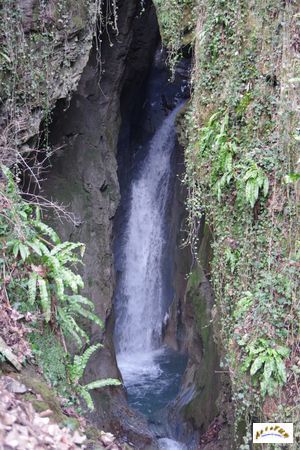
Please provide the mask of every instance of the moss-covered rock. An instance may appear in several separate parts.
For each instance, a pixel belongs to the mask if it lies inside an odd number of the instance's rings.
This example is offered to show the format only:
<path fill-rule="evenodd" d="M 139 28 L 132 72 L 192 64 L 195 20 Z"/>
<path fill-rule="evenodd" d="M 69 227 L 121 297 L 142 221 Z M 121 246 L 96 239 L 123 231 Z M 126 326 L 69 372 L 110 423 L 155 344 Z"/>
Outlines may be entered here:
<path fill-rule="evenodd" d="M 182 411 L 185 420 L 191 422 L 196 430 L 205 430 L 218 412 L 216 401 L 219 394 L 220 387 L 219 360 L 218 350 L 215 342 L 212 321 L 212 310 L 214 302 L 213 292 L 208 279 L 206 275 L 209 271 L 210 259 L 210 240 L 211 236 L 206 226 L 200 236 L 200 247 L 198 253 L 198 261 L 193 268 L 188 280 L 183 308 L 183 321 L 185 328 L 187 347 L 189 357 L 188 366 L 183 379 L 182 388 L 179 398 L 183 398 L 187 397 L 189 400 L 185 402 Z M 186 395 L 189 391 L 192 395 Z"/>
<path fill-rule="evenodd" d="M 82 0 L 75 2 L 53 0 L 48 2 L 39 2 L 31 0 L 26 2 L 5 0 L 1 6 L 0 32 L 2 37 L 0 48 L 1 82 L 0 88 L 1 108 L 0 106 L 2 136 L 0 142 L 2 150 L 1 157 L 1 162 L 10 165 L 18 156 L 18 151 L 27 153 L 29 149 L 27 143 L 30 138 L 30 146 L 34 148 L 37 143 L 31 138 L 38 136 L 42 120 L 46 120 L 46 127 L 50 119 L 50 112 L 57 100 L 66 97 L 76 88 L 82 72 L 88 60 L 96 25 L 97 16 L 95 2 Z"/>
<path fill-rule="evenodd" d="M 218 335 L 223 347 L 222 367 L 229 372 L 232 384 L 237 423 L 246 424 L 245 443 L 251 442 L 251 421 L 254 416 L 262 421 L 278 420 L 298 421 L 293 393 L 296 389 L 292 367 L 297 363 L 295 325 L 299 321 L 298 308 L 295 303 L 297 287 L 295 268 L 298 264 L 297 239 L 299 232 L 296 209 L 299 147 L 299 108 L 295 105 L 299 104 L 299 6 L 297 1 L 284 2 L 273 0 L 261 2 L 198 0 L 192 99 L 189 112 L 186 116 L 186 166 L 187 172 L 186 181 L 189 192 L 188 205 L 191 235 L 191 242 L 195 243 L 195 232 L 203 215 L 213 231 L 213 255 L 210 272 L 215 295 L 219 321 Z M 169 14 L 170 23 L 160 20 L 166 28 L 162 36 L 171 32 L 176 20 Z M 258 369 L 253 365 L 259 352 L 264 361 Z M 269 373 L 271 354 L 279 362 Z M 165 2 L 165 10 L 172 4 L 171 0 Z"/>

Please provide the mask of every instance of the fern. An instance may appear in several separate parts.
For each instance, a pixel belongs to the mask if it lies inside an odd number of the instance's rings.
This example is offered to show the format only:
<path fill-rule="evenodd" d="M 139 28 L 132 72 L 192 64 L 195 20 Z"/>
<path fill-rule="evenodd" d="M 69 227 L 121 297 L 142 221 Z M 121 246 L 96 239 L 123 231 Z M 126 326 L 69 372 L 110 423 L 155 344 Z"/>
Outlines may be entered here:
<path fill-rule="evenodd" d="M 39 309 L 42 313 L 42 323 L 45 329 L 54 327 L 55 331 L 59 330 L 59 334 L 73 339 L 79 347 L 90 341 L 87 334 L 78 324 L 78 318 L 83 317 L 103 327 L 103 323 L 94 311 L 94 304 L 87 298 L 78 293 L 84 287 L 83 278 L 70 267 L 75 264 L 81 263 L 85 248 L 83 243 L 61 242 L 57 234 L 52 228 L 41 221 L 39 208 L 33 209 L 19 195 L 11 173 L 8 169 L 4 168 L 3 172 L 8 177 L 5 196 L 10 199 L 7 203 L 8 205 L 0 219 L 1 230 L 5 232 L 4 236 L 6 252 L 5 257 L 17 262 L 18 266 L 19 282 L 27 288 L 27 298 L 18 300 L 19 303 L 26 302 L 26 308 L 30 307 L 35 310 Z M 101 347 L 100 343 L 90 347 L 81 355 L 74 356 L 73 364 L 69 366 L 70 378 L 73 386 L 86 402 L 89 408 L 93 410 L 93 402 L 89 390 L 106 386 L 121 384 L 117 379 L 97 380 L 83 387 L 79 384 L 89 359 L 94 352 Z M 55 311 L 52 307 L 55 301 Z"/>
<path fill-rule="evenodd" d="M 53 243 L 57 245 L 60 244 L 60 239 L 57 233 L 49 226 L 39 220 L 31 220 L 30 222 L 33 227 L 42 233 L 42 235 L 49 236 L 53 242 Z"/>
<path fill-rule="evenodd" d="M 75 313 L 84 317 L 99 325 L 100 328 L 103 328 L 103 323 L 101 319 L 95 314 L 87 309 L 82 307 L 79 303 L 72 303 L 69 308 L 72 313 Z"/>
<path fill-rule="evenodd" d="M 42 311 L 44 314 L 44 318 L 45 322 L 49 322 L 51 317 L 51 302 L 48 291 L 46 281 L 42 278 L 38 277 L 37 281 L 38 283 L 40 295 L 40 299 Z"/>
<path fill-rule="evenodd" d="M 89 347 L 82 355 L 75 355 L 73 362 L 73 364 L 68 366 L 68 369 L 71 383 L 75 385 L 78 393 L 85 401 L 89 409 L 93 411 L 94 407 L 92 398 L 89 392 L 91 390 L 108 386 L 117 386 L 121 384 L 120 380 L 109 378 L 100 380 L 96 380 L 89 383 L 85 385 L 80 385 L 79 382 L 83 375 L 88 362 L 93 353 L 103 346 L 99 343 Z"/>
<path fill-rule="evenodd" d="M 45 245 L 44 247 L 40 245 L 41 243 L 37 240 L 35 240 L 31 242 L 28 242 L 28 246 L 39 256 L 42 256 L 44 252 L 45 248 Z"/>
<path fill-rule="evenodd" d="M 72 336 L 80 348 L 82 345 L 82 339 L 89 343 L 89 338 L 87 334 L 85 332 L 77 323 L 71 314 L 61 307 L 57 307 L 57 319 L 60 326 L 66 336 Z"/>
<path fill-rule="evenodd" d="M 246 372 L 248 369 L 255 382 L 259 380 L 262 394 L 264 397 L 266 394 L 273 395 L 276 389 L 286 383 L 286 369 L 282 358 L 287 358 L 290 352 L 289 348 L 277 345 L 273 348 L 269 341 L 262 338 L 245 347 L 248 354 L 241 369 Z"/>
<path fill-rule="evenodd" d="M 30 275 L 28 282 L 28 297 L 29 303 L 33 305 L 36 299 L 37 285 L 37 274 L 33 272 Z"/>
<path fill-rule="evenodd" d="M 71 381 L 76 384 L 77 384 L 82 377 L 84 373 L 84 371 L 89 360 L 93 353 L 99 349 L 102 345 L 98 343 L 91 346 L 81 355 L 75 355 L 73 363 L 69 368 L 70 376 Z"/>
<path fill-rule="evenodd" d="M 65 300 L 64 291 L 64 286 L 63 279 L 59 277 L 57 277 L 55 278 L 56 288 L 57 296 L 59 300 L 63 301 Z"/>
<path fill-rule="evenodd" d="M 121 385 L 121 382 L 119 380 L 110 378 L 106 378 L 108 379 L 97 380 L 89 383 L 84 386 L 85 389 L 90 390 L 98 388 L 102 388 L 108 386 L 117 386 Z"/>
<path fill-rule="evenodd" d="M 89 383 L 83 386 L 80 385 L 78 391 L 79 393 L 85 401 L 87 405 L 87 406 L 90 410 L 94 410 L 94 404 L 90 393 L 88 392 L 91 390 L 105 387 L 110 386 L 118 386 L 122 384 L 119 380 L 110 378 L 105 378 L 107 379 L 97 380 Z"/>
<path fill-rule="evenodd" d="M 262 188 L 263 196 L 266 197 L 269 191 L 269 182 L 268 178 L 261 168 L 260 168 L 253 162 L 246 172 L 242 180 L 245 182 L 245 192 L 246 200 L 251 206 L 253 208 L 259 196 L 259 192 Z"/>
<path fill-rule="evenodd" d="M 87 405 L 88 409 L 90 409 L 92 412 L 94 409 L 94 404 L 90 393 L 86 389 L 82 388 L 79 391 L 79 395 L 84 399 Z"/>
<path fill-rule="evenodd" d="M 78 256 L 73 253 L 75 249 L 80 249 L 80 256 L 83 257 L 85 249 L 85 245 L 81 243 L 77 243 L 69 242 L 67 241 L 55 246 L 51 251 L 51 255 L 54 255 L 52 256 L 58 255 L 59 260 L 63 263 L 72 262 L 78 262 L 79 260 Z"/>

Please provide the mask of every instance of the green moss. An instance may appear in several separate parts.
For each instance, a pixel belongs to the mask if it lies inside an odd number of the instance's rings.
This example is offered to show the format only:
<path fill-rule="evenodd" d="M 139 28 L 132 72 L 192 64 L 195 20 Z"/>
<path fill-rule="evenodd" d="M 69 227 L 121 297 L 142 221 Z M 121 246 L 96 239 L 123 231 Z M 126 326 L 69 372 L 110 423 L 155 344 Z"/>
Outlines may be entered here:
<path fill-rule="evenodd" d="M 194 37 L 195 18 L 196 16 L 195 12 L 196 2 L 195 0 L 154 0 L 154 4 L 157 10 L 157 13 L 162 39 L 164 43 L 169 49 L 169 62 L 172 69 L 174 68 L 179 56 L 180 51 L 183 46 L 191 45 Z"/>
<path fill-rule="evenodd" d="M 31 399 L 27 394 L 27 398 L 33 403 L 33 405 L 37 410 L 39 412 L 49 409 L 53 412 L 53 419 L 58 423 L 63 423 L 66 417 L 63 413 L 58 399 L 54 390 L 50 388 L 42 377 L 36 373 L 34 367 L 27 367 L 17 378 L 28 387 L 32 392 Z M 34 398 L 36 396 L 41 397 L 42 400 Z"/>
<path fill-rule="evenodd" d="M 194 375 L 193 381 L 196 391 L 193 400 L 184 407 L 184 416 L 186 420 L 192 420 L 195 425 L 200 428 L 206 428 L 217 413 L 216 401 L 219 390 L 219 381 L 215 371 L 218 367 L 218 353 L 216 345 L 214 341 L 211 320 L 211 315 L 212 301 L 210 289 L 205 278 L 203 270 L 199 264 L 192 272 L 189 278 L 186 295 L 187 297 L 187 302 L 192 304 L 194 313 L 196 329 L 198 334 L 201 347 L 201 361 L 197 371 Z"/>
<path fill-rule="evenodd" d="M 66 356 L 63 348 L 54 333 L 49 330 L 45 329 L 42 334 L 40 333 L 31 333 L 30 340 L 35 357 L 39 365 L 42 369 L 45 377 L 51 384 L 54 388 L 55 387 L 63 392 L 66 390 L 67 385 L 66 360 Z"/>
<path fill-rule="evenodd" d="M 22 398 L 30 402 L 38 413 L 48 410 L 52 410 L 51 419 L 62 426 L 68 427 L 72 430 L 76 430 L 80 427 L 80 423 L 76 418 L 67 416 L 64 413 L 61 407 L 60 401 L 56 394 L 56 393 L 36 371 L 34 366 L 28 366 L 27 368 L 23 369 L 21 373 L 15 376 L 18 380 L 27 386 L 31 392 L 23 395 Z"/>
<path fill-rule="evenodd" d="M 197 0 L 198 13 L 193 80 L 193 96 L 185 124 L 188 141 L 186 148 L 186 182 L 190 195 L 187 204 L 190 216 L 191 244 L 198 243 L 194 232 L 204 216 L 213 233 L 213 257 L 209 271 L 214 288 L 220 321 L 219 337 L 224 346 L 225 365 L 230 370 L 238 429 L 246 420 L 248 433 L 251 415 L 266 421 L 289 416 L 289 407 L 283 399 L 275 401 L 279 409 L 268 416 L 264 416 L 265 397 L 262 382 L 266 375 L 262 369 L 252 377 L 247 369 L 243 369 L 250 347 L 263 338 L 267 343 L 263 354 L 267 356 L 268 348 L 290 347 L 290 355 L 280 358 L 283 370 L 287 372 L 288 386 L 281 380 L 283 390 L 292 389 L 291 382 L 293 376 L 289 368 L 295 351 L 295 330 L 299 319 L 295 302 L 297 294 L 295 271 L 298 259 L 296 238 L 298 231 L 296 209 L 296 185 L 292 183 L 285 187 L 286 174 L 297 171 L 296 155 L 299 151 L 299 138 L 293 139 L 300 117 L 296 110 L 296 94 L 293 80 L 300 76 L 295 48 L 290 44 L 295 30 L 299 25 L 299 16 L 295 1 L 283 4 L 280 0 L 269 0 L 264 2 Z M 203 326 L 202 317 L 204 308 L 197 294 L 197 284 L 201 279 L 201 274 L 192 273 L 190 285 L 198 326 Z M 276 396 L 279 391 L 275 370 L 269 380 L 275 386 L 271 395 Z M 238 309 L 251 297 L 243 314 L 238 314 Z"/>

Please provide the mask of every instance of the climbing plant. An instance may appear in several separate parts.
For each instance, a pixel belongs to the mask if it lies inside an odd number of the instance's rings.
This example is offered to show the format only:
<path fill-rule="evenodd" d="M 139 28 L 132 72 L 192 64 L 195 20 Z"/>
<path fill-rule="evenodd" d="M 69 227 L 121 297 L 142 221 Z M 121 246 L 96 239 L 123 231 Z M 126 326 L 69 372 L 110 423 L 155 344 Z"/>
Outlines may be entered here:
<path fill-rule="evenodd" d="M 168 60 L 173 75 L 176 63 L 179 59 L 182 47 L 192 45 L 196 14 L 196 0 L 153 0 L 158 12 L 158 17 L 162 39 L 169 51 Z"/>
<path fill-rule="evenodd" d="M 197 254 L 199 224 L 204 217 L 213 233 L 211 271 L 210 276 L 214 288 L 220 326 L 220 345 L 223 349 L 223 366 L 230 374 L 236 414 L 236 437 L 241 423 L 246 423 L 247 432 L 242 448 L 248 448 L 251 417 L 259 417 L 262 422 L 276 419 L 298 422 L 295 404 L 299 358 L 299 349 L 296 336 L 299 322 L 299 305 L 297 301 L 297 268 L 299 264 L 299 233 L 296 203 L 297 192 L 299 141 L 299 116 L 295 104 L 300 68 L 296 55 L 298 47 L 294 37 L 299 27 L 299 14 L 295 1 L 283 4 L 278 0 L 261 2 L 198 0 L 196 8 L 198 14 L 195 35 L 195 51 L 192 80 L 192 98 L 183 122 L 181 135 L 185 150 L 186 174 L 184 180 L 188 194 L 187 202 L 189 243 Z M 176 18 L 172 20 L 171 8 L 160 10 L 158 5 L 158 13 L 162 15 L 160 22 L 165 28 L 162 34 L 165 43 L 172 49 L 171 35 L 175 36 Z M 272 413 L 268 409 L 270 397 L 279 397 Z M 285 67 L 284 73 L 279 69 Z"/>

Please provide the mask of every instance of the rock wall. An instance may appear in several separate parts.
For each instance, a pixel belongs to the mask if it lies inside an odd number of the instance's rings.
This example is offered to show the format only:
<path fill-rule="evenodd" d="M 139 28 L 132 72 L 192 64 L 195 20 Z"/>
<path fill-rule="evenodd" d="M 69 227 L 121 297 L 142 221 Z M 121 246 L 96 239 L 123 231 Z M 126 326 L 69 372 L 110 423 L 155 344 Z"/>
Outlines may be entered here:
<path fill-rule="evenodd" d="M 174 4 L 173 0 L 155 0 L 163 35 L 172 52 L 176 38 L 184 36 L 186 25 L 182 19 L 186 7 L 194 14 L 194 67 L 192 79 L 193 93 L 183 132 L 186 139 L 186 183 L 188 187 L 189 228 L 191 241 L 195 242 L 197 228 L 204 213 L 213 234 L 213 256 L 211 264 L 211 274 L 219 320 L 214 319 L 219 339 L 222 343 L 222 367 L 230 376 L 235 414 L 235 449 L 244 442 L 249 447 L 252 440 L 251 421 L 270 422 L 300 420 L 294 413 L 297 400 L 294 369 L 299 357 L 294 326 L 299 320 L 295 302 L 297 287 L 295 272 L 298 259 L 296 237 L 299 233 L 297 210 L 297 202 L 299 195 L 299 71 L 299 2 L 292 0 L 242 1 L 186 0 L 178 3 L 172 14 L 167 13 Z M 272 367 L 275 358 L 279 364 Z"/>
<path fill-rule="evenodd" d="M 64 220 L 56 223 L 56 228 L 63 238 L 84 242 L 86 247 L 82 272 L 85 283 L 84 294 L 93 301 L 97 315 L 105 321 L 105 333 L 93 325 L 86 325 L 92 343 L 102 341 L 105 346 L 92 357 L 86 372 L 86 381 L 107 377 L 121 377 L 116 365 L 112 339 L 114 319 L 112 302 L 115 283 L 112 252 L 112 221 L 120 199 L 117 172 L 116 154 L 120 123 L 120 99 L 124 84 L 130 85 L 133 78 L 137 88 L 141 84 L 147 75 L 158 36 L 158 30 L 154 8 L 148 2 L 144 14 L 140 14 L 140 3 L 135 0 L 118 1 L 118 34 L 112 32 L 103 40 L 101 58 L 103 72 L 100 80 L 96 48 L 92 49 L 88 63 L 84 70 L 77 90 L 72 96 L 70 103 L 66 100 L 59 102 L 53 113 L 53 120 L 49 130 L 51 145 L 60 147 L 52 161 L 52 167 L 43 186 L 43 193 L 48 198 L 65 204 L 76 216 L 76 224 Z M 120 434 L 124 433 L 139 446 L 142 439 L 144 449 L 153 440 L 143 419 L 128 411 L 123 390 L 117 389 L 95 392 L 94 399 L 97 413 L 92 417 L 96 423 Z"/>
<path fill-rule="evenodd" d="M 63 219 L 54 224 L 63 239 L 85 242 L 86 248 L 84 265 L 81 269 L 85 284 L 84 294 L 94 302 L 96 313 L 105 321 L 105 333 L 94 325 L 85 325 L 93 343 L 102 341 L 105 347 L 93 356 L 87 371 L 86 381 L 107 377 L 120 377 L 116 364 L 112 339 L 114 321 L 112 301 L 114 286 L 114 273 L 112 255 L 112 223 L 120 198 L 117 174 L 116 152 L 121 118 L 120 111 L 120 98 L 125 112 L 130 116 L 137 94 L 142 99 L 142 88 L 158 38 L 158 29 L 155 10 L 150 2 L 144 2 L 145 12 L 140 14 L 140 0 L 118 0 L 118 12 L 113 12 L 109 19 L 117 18 L 117 27 L 111 27 L 95 41 L 97 15 L 101 1 L 85 1 L 51 0 L 42 4 L 34 0 L 16 1 L 5 0 L 2 7 L 0 31 L 6 45 L 1 46 L 0 61 L 1 69 L 0 81 L 5 88 L 1 91 L 0 124 L 1 129 L 0 148 L 1 161 L 10 165 L 19 155 L 19 161 L 33 149 L 42 146 L 47 150 L 48 143 L 58 149 L 53 157 L 40 193 L 50 199 L 66 205 L 76 218 L 76 224 Z M 174 255 L 177 273 L 175 281 L 176 295 L 165 341 L 176 348 L 189 353 L 189 363 L 178 402 L 178 408 L 193 430 L 206 428 L 216 412 L 215 405 L 218 381 L 214 373 L 218 359 L 210 328 L 212 294 L 204 270 L 199 267 L 194 270 L 187 286 L 185 277 L 190 267 L 190 256 L 187 250 Z M 122 435 L 126 435 L 141 448 L 156 448 L 153 438 L 144 420 L 128 410 L 124 393 L 120 388 L 95 392 L 94 399 L 97 413 L 92 417 L 95 423 Z M 179 188 L 174 200 L 172 221 L 176 229 L 183 210 L 183 195 Z M 208 240 L 203 239 L 201 254 L 206 255 L 204 248 Z M 13 5 L 17 12 L 8 17 Z M 56 219 L 48 216 L 48 220 L 52 222 Z M 102 70 L 101 80 L 99 74 L 100 65 Z M 101 39 L 101 55 L 98 48 Z M 38 137 L 42 130 L 43 140 Z"/>
<path fill-rule="evenodd" d="M 170 318 L 166 329 L 165 342 L 175 349 L 188 355 L 188 363 L 182 381 L 180 391 L 170 410 L 170 424 L 175 427 L 178 438 L 188 442 L 192 436 L 199 441 L 213 423 L 218 427 L 222 426 L 228 432 L 228 436 L 223 436 L 220 442 L 220 448 L 230 448 L 230 425 L 232 421 L 232 410 L 228 404 L 228 396 L 230 392 L 230 387 L 226 374 L 220 368 L 220 356 L 222 347 L 218 341 L 218 333 L 216 323 L 216 316 L 214 295 L 210 280 L 210 267 L 212 254 L 211 243 L 212 236 L 203 219 L 198 236 L 199 242 L 197 257 L 193 256 L 188 246 L 182 247 L 184 236 L 186 214 L 182 203 L 178 202 L 177 211 L 182 211 L 180 231 L 177 237 L 175 260 L 176 268 L 174 281 L 175 295 L 170 311 Z M 178 190 L 177 201 L 185 195 L 183 187 L 179 185 Z"/>
<path fill-rule="evenodd" d="M 32 139 L 38 137 L 42 120 L 49 117 L 49 113 L 58 99 L 65 98 L 75 89 L 88 60 L 96 25 L 98 0 L 81 0 L 74 2 L 67 0 L 51 0 L 47 2 L 39 2 L 35 0 L 4 0 L 1 5 L 0 16 L 0 43 L 1 47 L 0 60 L 0 80 L 1 84 L 0 121 L 1 136 L 0 141 L 0 153 L 1 161 L 8 165 L 13 161 L 23 159 L 18 157 L 18 153 L 24 157 L 28 156 L 31 149 L 39 147 L 38 139 Z"/>

